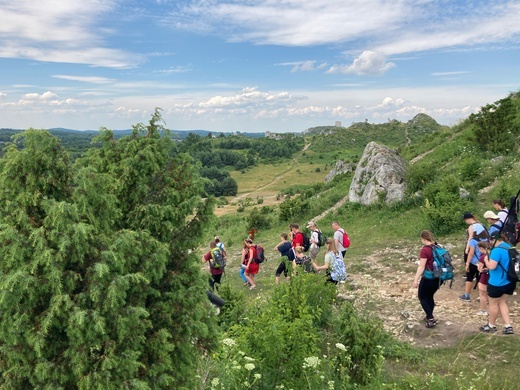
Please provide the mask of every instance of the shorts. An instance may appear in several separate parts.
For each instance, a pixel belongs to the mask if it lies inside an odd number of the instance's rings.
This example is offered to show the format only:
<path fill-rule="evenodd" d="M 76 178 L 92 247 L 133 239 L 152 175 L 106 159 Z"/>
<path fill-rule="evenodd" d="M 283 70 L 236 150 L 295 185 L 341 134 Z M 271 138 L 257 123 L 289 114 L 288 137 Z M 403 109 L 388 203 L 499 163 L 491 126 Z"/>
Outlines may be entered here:
<path fill-rule="evenodd" d="M 314 247 L 310 249 L 309 254 L 310 257 L 312 261 L 316 260 L 316 258 L 320 250 L 320 248 L 318 247 Z"/>
<path fill-rule="evenodd" d="M 503 296 L 504 294 L 509 295 L 513 295 L 513 293 L 516 288 L 516 282 L 512 282 L 508 284 L 503 286 L 494 286 L 490 284 L 488 284 L 487 288 L 488 296 L 491 298 L 499 298 Z"/>
<path fill-rule="evenodd" d="M 478 270 L 477 265 L 471 264 L 470 262 L 469 269 L 466 273 L 466 282 L 472 282 L 474 278 L 478 275 Z"/>

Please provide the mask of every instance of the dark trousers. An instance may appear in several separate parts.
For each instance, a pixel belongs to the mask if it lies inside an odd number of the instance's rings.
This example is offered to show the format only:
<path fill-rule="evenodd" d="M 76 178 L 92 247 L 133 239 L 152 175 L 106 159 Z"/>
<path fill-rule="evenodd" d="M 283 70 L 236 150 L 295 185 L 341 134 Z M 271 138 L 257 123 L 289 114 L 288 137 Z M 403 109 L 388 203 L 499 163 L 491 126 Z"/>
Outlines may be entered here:
<path fill-rule="evenodd" d="M 418 289 L 418 297 L 421 305 L 423 309 L 426 314 L 426 318 L 429 319 L 434 318 L 433 311 L 435 306 L 434 297 L 435 292 L 439 289 L 440 284 L 439 282 L 439 278 L 431 279 L 427 279 L 423 277 L 420 282 Z"/>
<path fill-rule="evenodd" d="M 218 286 L 215 287 L 215 284 L 220 285 L 221 281 L 222 274 L 217 274 L 219 275 L 211 275 L 209 279 L 209 283 L 212 291 L 216 290 L 214 289 L 216 288 L 218 292 Z"/>

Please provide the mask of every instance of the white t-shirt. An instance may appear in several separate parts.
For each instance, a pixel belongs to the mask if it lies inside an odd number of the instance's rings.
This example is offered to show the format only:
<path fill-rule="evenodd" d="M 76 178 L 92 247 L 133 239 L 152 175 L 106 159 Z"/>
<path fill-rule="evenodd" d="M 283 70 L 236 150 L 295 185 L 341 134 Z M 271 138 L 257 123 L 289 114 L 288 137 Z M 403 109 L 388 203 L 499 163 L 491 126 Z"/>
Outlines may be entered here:
<path fill-rule="evenodd" d="M 508 213 L 508 209 L 506 207 L 505 209 L 498 211 L 497 216 L 498 214 L 499 220 L 503 223 L 505 223 Z"/>
<path fill-rule="evenodd" d="M 334 234 L 334 239 L 337 240 L 337 248 L 339 252 L 342 252 L 346 250 L 346 249 L 343 245 L 343 234 L 344 230 L 341 228 L 337 230 L 336 230 Z"/>
<path fill-rule="evenodd" d="M 312 230 L 310 239 L 311 243 L 310 248 L 316 248 L 319 246 L 315 243 L 317 243 L 319 239 L 318 235 L 318 231 L 313 231 Z"/>

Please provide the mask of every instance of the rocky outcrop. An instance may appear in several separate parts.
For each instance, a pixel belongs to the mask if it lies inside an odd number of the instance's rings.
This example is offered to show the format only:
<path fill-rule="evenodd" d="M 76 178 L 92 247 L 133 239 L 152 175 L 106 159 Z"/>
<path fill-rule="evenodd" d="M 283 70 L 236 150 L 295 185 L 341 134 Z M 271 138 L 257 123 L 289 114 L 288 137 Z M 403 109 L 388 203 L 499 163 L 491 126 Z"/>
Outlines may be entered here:
<path fill-rule="evenodd" d="M 367 205 L 383 201 L 387 204 L 404 199 L 406 185 L 404 180 L 407 169 L 407 162 L 393 150 L 383 145 L 380 145 L 374 142 L 370 142 L 365 148 L 363 155 L 357 166 L 349 191 L 349 200 L 352 202 L 358 202 L 362 204 Z"/>
<path fill-rule="evenodd" d="M 356 167 L 356 165 L 352 163 L 348 163 L 342 160 L 340 160 L 336 162 L 335 166 L 328 174 L 325 179 L 325 182 L 328 182 L 332 180 L 336 175 L 345 173 L 349 173 L 354 171 Z"/>

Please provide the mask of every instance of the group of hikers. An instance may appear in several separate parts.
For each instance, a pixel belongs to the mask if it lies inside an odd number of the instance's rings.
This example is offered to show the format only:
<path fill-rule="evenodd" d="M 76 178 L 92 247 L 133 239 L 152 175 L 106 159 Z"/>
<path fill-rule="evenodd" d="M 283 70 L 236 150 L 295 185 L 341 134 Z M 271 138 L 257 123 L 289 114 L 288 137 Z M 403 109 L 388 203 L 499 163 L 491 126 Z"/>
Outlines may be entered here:
<path fill-rule="evenodd" d="M 280 254 L 280 263 L 275 272 L 275 282 L 279 284 L 282 273 L 286 279 L 290 278 L 290 269 L 294 274 L 299 271 L 319 273 L 324 270 L 328 281 L 335 284 L 345 281 L 347 274 L 344 259 L 347 248 L 350 244 L 350 240 L 346 232 L 337 221 L 332 222 L 331 226 L 334 232 L 334 236 L 329 238 L 325 237 L 315 221 L 311 221 L 305 226 L 310 232 L 310 236 L 301 231 L 299 225 L 295 223 L 289 224 L 289 232 L 280 234 L 280 242 L 272 249 Z M 250 234 L 243 242 L 241 254 L 241 265 L 239 273 L 244 286 L 252 290 L 257 288 L 256 276 L 264 259 L 263 254 L 263 247 L 254 243 L 254 234 Z M 211 290 L 217 289 L 221 282 L 221 277 L 225 270 L 227 255 L 224 245 L 217 236 L 209 243 L 209 251 L 203 255 L 202 262 L 208 263 L 211 276 L 209 280 Z M 324 263 L 319 265 L 316 258 L 322 247 L 325 247 Z"/>
<path fill-rule="evenodd" d="M 475 282 L 478 287 L 480 309 L 478 315 L 488 316 L 488 322 L 479 328 L 480 332 L 491 333 L 497 332 L 496 321 L 500 313 L 504 324 L 502 334 L 514 334 L 510 318 L 507 297 L 513 295 L 516 285 L 516 276 L 509 271 L 510 262 L 515 262 L 519 255 L 513 248 L 518 240 L 518 222 L 516 216 L 518 205 L 518 196 L 512 202 L 511 212 L 507 209 L 504 201 L 500 199 L 493 200 L 493 206 L 497 213 L 491 210 L 486 211 L 483 216 L 489 224 L 489 228 L 481 223 L 473 213 L 467 212 L 462 216 L 468 227 L 466 231 L 466 243 L 464 253 L 465 289 L 464 294 L 458 298 L 467 303 L 471 301 L 471 291 Z M 423 245 L 419 255 L 420 261 L 414 278 L 413 287 L 418 289 L 418 299 L 426 315 L 424 319 L 427 328 L 433 327 L 438 323 L 433 314 L 435 304 L 434 295 L 444 281 L 440 276 L 443 272 L 434 272 L 439 263 L 435 256 L 438 245 L 431 231 L 425 230 L 420 233 L 420 238 Z M 512 226 L 512 229 L 505 229 L 506 226 Z"/>

